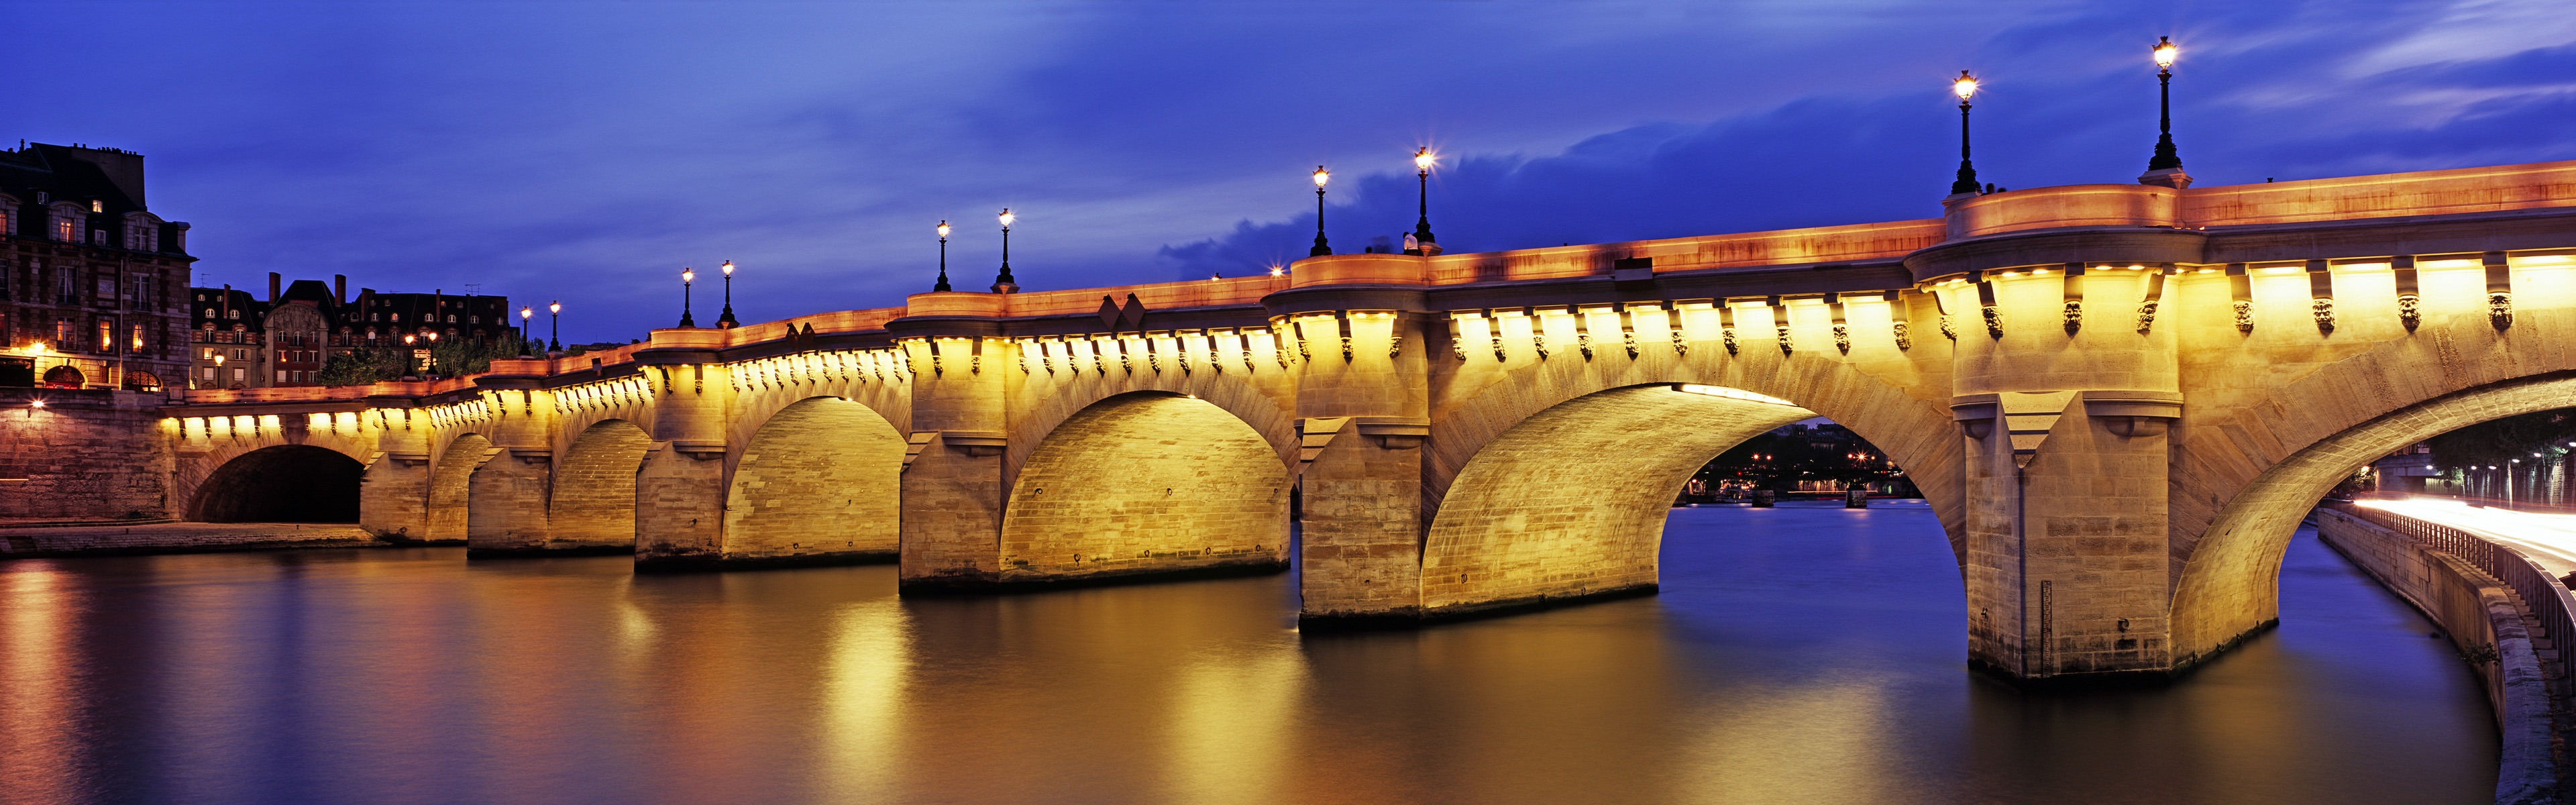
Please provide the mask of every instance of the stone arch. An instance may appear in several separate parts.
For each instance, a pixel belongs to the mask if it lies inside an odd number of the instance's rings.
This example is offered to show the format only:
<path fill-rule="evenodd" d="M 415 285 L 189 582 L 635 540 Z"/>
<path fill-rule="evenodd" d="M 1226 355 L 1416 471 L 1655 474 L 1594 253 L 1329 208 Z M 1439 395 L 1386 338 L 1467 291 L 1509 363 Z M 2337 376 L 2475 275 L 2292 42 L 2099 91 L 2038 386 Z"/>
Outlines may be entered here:
<path fill-rule="evenodd" d="M 309 522 L 354 523 L 358 522 L 360 481 L 365 467 L 356 460 L 333 449 L 287 443 L 243 452 L 217 466 L 197 485 L 187 504 L 185 519 L 202 522 Z"/>
<path fill-rule="evenodd" d="M 1466 468 L 1493 440 L 1546 411 L 1593 394 L 1624 388 L 1689 384 L 1735 389 L 1784 401 L 1845 426 L 1889 455 L 1921 490 L 1942 525 L 1955 559 L 1965 566 L 1966 505 L 1962 489 L 1965 457 L 1963 438 L 1949 417 L 1947 386 L 1920 383 L 1902 363 L 1870 364 L 1805 353 L 1782 357 L 1774 350 L 1747 346 L 1740 356 L 1709 348 L 1693 350 L 1686 358 L 1652 352 L 1631 362 L 1548 360 L 1493 374 L 1487 383 L 1450 392 L 1457 402 L 1434 416 L 1425 455 L 1424 516 L 1433 522 L 1455 496 L 1452 490 Z M 1704 461 L 1757 430 L 1702 455 Z"/>
<path fill-rule="evenodd" d="M 1075 373 L 1070 380 L 1030 385 L 1032 396 L 1016 418 L 1006 444 L 1005 482 L 1013 482 L 1046 438 L 1073 417 L 1110 398 L 1136 393 L 1175 395 L 1197 399 L 1229 413 L 1269 442 L 1283 463 L 1295 462 L 1299 445 L 1295 421 L 1285 400 L 1237 374 L 1204 368 L 1195 372 L 1116 372 L 1106 375 Z"/>
<path fill-rule="evenodd" d="M 623 419 L 606 419 L 593 423 L 579 432 L 554 468 L 547 515 L 550 548 L 595 550 L 632 549 L 635 539 L 636 475 L 653 440 L 641 426 Z"/>
<path fill-rule="evenodd" d="M 725 561 L 889 559 L 899 548 L 901 474 L 907 440 L 895 427 L 871 407 L 836 396 L 817 396 L 790 403 L 771 415 L 747 441 L 728 486 L 721 555 Z"/>
<path fill-rule="evenodd" d="M 1289 468 L 1265 436 L 1227 410 L 1204 399 L 1169 392 L 1145 391 L 1112 395 L 1068 417 L 1033 448 L 1013 485 L 1001 532 L 1002 581 L 1285 567 Z"/>
<path fill-rule="evenodd" d="M 2307 512 L 2342 479 L 2369 462 L 2441 433 L 2510 416 L 2567 407 L 2576 397 L 2576 372 L 2559 372 L 2544 376 L 2503 381 L 2443 395 L 2366 420 L 2311 442 L 2263 470 L 2227 499 L 2179 568 L 2171 611 L 2177 667 L 2214 652 L 2239 636 L 2277 620 L 2280 567 L 2290 541 Z"/>
<path fill-rule="evenodd" d="M 484 435 L 469 432 L 456 436 L 434 460 L 427 491 L 427 508 L 424 540 L 435 542 L 461 542 L 466 540 L 469 522 L 468 509 L 470 481 L 475 472 L 497 451 Z"/>
<path fill-rule="evenodd" d="M 1454 478 L 1425 540 L 1422 572 L 1424 613 L 1432 615 L 1652 588 L 1657 584 L 1661 535 L 1672 498 L 1693 473 L 1724 450 L 1765 431 L 1817 414 L 1783 400 L 1717 387 L 1653 384 L 1598 391 L 1542 409 L 1483 443 Z"/>

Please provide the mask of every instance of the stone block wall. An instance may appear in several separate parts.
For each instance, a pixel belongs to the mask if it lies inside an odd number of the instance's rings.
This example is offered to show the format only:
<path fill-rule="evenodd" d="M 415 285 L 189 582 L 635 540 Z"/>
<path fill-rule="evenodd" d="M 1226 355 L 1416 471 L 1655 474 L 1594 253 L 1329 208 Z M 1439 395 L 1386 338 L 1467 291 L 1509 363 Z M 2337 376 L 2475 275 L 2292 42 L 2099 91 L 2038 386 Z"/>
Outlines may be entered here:
<path fill-rule="evenodd" d="M 0 519 L 65 520 L 97 520 L 171 517 L 175 512 L 170 489 L 174 456 L 162 431 L 158 397 L 128 391 L 0 390 Z M 42 409 L 30 405 L 36 398 L 45 401 Z"/>

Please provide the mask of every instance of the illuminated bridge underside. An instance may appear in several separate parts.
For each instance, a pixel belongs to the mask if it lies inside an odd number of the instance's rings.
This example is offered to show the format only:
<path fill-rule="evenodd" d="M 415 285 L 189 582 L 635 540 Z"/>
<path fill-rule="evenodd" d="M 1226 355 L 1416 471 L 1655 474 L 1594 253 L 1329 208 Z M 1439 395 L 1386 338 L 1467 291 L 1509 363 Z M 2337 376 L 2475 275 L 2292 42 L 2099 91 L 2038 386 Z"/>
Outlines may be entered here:
<path fill-rule="evenodd" d="M 2340 475 L 2404 443 L 2476 421 L 2567 404 L 2576 367 L 2576 162 L 2229 187 L 2083 185 L 1951 198 L 1937 219 L 1482 254 L 1325 256 L 1298 261 L 1285 276 L 1014 294 L 926 293 L 897 308 L 829 313 L 729 330 L 656 330 L 646 342 L 601 352 L 496 364 L 475 378 L 358 388 L 197 392 L 169 414 L 175 496 L 200 517 L 237 517 L 266 505 L 249 487 L 331 465 L 321 453 L 261 453 L 280 446 L 319 448 L 364 466 L 355 499 L 360 525 L 390 538 L 466 542 L 482 555 L 561 550 L 633 550 L 638 567 L 695 568 L 896 558 L 908 591 L 1279 567 L 1296 505 L 1302 610 L 1308 621 L 1404 621 L 1652 587 L 1665 506 L 1692 468 L 1752 433 L 1813 414 L 1844 424 L 1888 453 L 1925 492 L 1959 564 L 1972 663 L 2016 676 L 2174 671 L 2273 620 L 2281 554 L 2300 514 Z"/>

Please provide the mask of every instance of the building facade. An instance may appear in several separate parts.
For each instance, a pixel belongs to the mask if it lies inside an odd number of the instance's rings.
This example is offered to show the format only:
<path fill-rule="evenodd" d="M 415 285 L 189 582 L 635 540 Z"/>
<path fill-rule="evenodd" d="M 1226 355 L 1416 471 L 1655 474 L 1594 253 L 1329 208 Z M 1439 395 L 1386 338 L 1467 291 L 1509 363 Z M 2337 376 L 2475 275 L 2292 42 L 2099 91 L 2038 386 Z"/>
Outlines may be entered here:
<path fill-rule="evenodd" d="M 267 339 L 265 333 L 266 306 L 248 292 L 236 290 L 227 285 L 220 288 L 191 288 L 193 311 L 192 338 L 188 387 L 199 389 L 227 389 L 267 386 Z"/>
<path fill-rule="evenodd" d="M 0 343 L 9 371 L 0 371 L 0 383 L 27 377 L 32 384 L 58 388 L 117 388 L 158 393 L 185 388 L 177 379 L 188 364 L 184 295 L 193 259 L 185 252 L 187 223 L 166 221 L 147 210 L 142 155 L 110 148 L 25 144 L 15 150 L 0 150 Z"/>
<path fill-rule="evenodd" d="M 204 389 L 315 386 L 330 358 L 372 347 L 408 349 L 424 353 L 440 340 L 473 344 L 507 343 L 518 336 L 518 328 L 511 326 L 506 296 L 385 293 L 362 287 L 354 300 L 348 294 L 346 275 L 335 275 L 328 286 L 319 280 L 285 281 L 279 273 L 271 273 L 266 298 L 230 288 L 195 288 L 191 387 Z"/>

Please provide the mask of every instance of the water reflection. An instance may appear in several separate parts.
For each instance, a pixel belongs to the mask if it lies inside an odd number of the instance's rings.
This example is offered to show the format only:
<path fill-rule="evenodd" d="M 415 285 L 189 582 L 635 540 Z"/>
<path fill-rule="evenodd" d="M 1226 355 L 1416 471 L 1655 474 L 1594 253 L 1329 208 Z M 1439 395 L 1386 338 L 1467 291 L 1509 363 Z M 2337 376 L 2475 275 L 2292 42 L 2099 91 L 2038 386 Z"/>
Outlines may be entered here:
<path fill-rule="evenodd" d="M 898 598 L 892 567 L 635 577 L 617 557 L 466 563 L 454 549 L 213 555 L 0 563 L 0 791 L 8 802 L 904 802 L 908 801 L 1427 802 L 2479 802 L 2491 790 L 2495 745 L 2474 681 L 2417 617 L 2306 538 L 2294 545 L 2284 580 L 2284 625 L 2168 688 L 2043 694 L 2023 692 L 1966 673 L 1960 581 L 1928 511 L 1684 509 L 1671 518 L 1663 595 L 1406 632 L 1297 633 L 1291 579 L 1271 577 L 978 598 Z"/>

